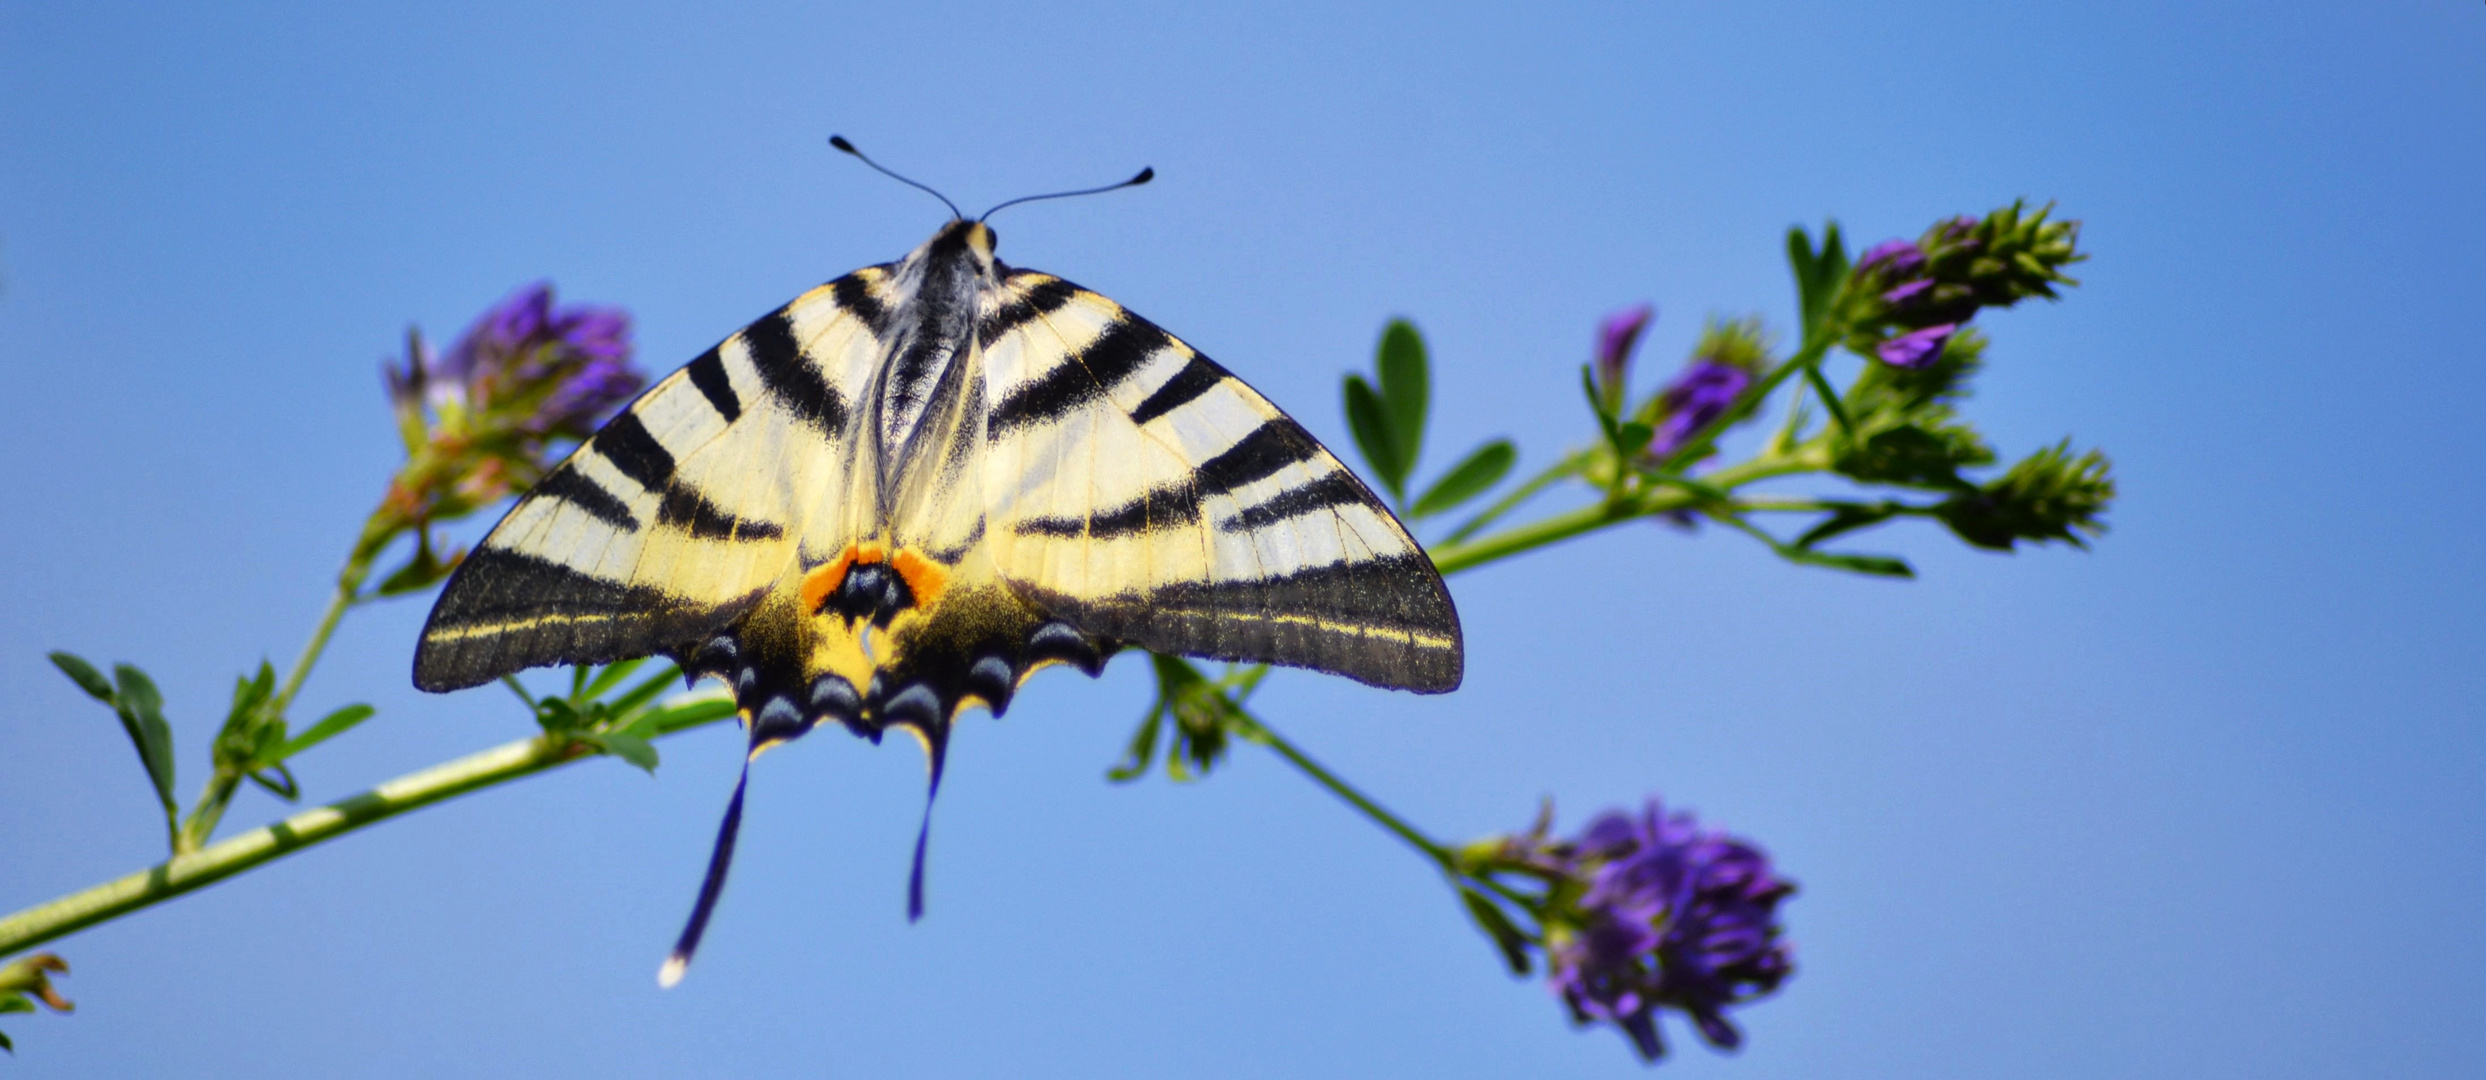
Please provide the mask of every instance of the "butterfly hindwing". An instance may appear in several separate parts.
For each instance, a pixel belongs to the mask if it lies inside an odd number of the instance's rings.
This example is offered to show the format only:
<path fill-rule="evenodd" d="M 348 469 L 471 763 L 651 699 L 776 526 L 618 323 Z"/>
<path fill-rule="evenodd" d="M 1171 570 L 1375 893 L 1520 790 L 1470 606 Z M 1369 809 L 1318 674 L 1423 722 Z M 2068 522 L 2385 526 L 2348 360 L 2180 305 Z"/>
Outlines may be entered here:
<path fill-rule="evenodd" d="M 984 329 L 989 411 L 984 469 L 991 544 L 1003 574 L 1037 605 L 1086 630 L 1167 653 L 1310 667 L 1384 686 L 1438 693 L 1456 687 L 1462 671 L 1461 635 L 1448 593 L 1424 553 L 1362 483 L 1290 417 L 1208 358 L 1115 302 L 1046 274 L 1018 270 L 1007 279 Z"/>

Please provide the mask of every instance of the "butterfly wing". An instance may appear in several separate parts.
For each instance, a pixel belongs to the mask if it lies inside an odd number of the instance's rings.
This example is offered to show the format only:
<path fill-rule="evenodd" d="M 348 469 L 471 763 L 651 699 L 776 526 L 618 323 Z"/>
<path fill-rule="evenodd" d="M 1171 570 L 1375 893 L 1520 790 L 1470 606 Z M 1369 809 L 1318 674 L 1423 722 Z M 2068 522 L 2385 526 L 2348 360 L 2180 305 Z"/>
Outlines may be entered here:
<path fill-rule="evenodd" d="M 681 656 L 754 609 L 794 568 L 808 529 L 845 520 L 836 510 L 855 473 L 854 403 L 880 357 L 881 309 L 871 296 L 874 267 L 820 287 L 741 330 L 646 392 L 553 470 L 512 508 L 451 576 L 424 629 L 416 657 L 415 682 L 423 690 L 444 691 L 473 686 L 534 665 L 601 662 L 660 653 Z"/>
<path fill-rule="evenodd" d="M 1464 655 L 1455 608 L 1431 561 L 1378 499 L 1300 425 L 1220 366 L 1148 321 L 1102 296 L 1049 275 L 1015 270 L 982 329 L 987 407 L 983 476 L 989 544 L 1000 573 L 1036 605 L 1092 634 L 1124 640 L 1157 652 L 1308 667 L 1387 687 L 1443 693 L 1461 682 Z"/>

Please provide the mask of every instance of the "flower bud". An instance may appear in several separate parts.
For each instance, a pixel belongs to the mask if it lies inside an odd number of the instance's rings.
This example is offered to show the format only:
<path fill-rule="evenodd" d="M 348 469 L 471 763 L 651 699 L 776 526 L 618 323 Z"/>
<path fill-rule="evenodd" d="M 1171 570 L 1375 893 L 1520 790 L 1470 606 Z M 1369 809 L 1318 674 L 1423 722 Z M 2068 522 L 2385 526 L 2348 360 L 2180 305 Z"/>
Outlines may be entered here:
<path fill-rule="evenodd" d="M 1594 365 L 1598 388 L 1610 411 L 1618 411 L 1624 396 L 1629 367 L 1639 339 L 1656 314 L 1654 305 L 1644 303 L 1609 315 L 1600 325 Z"/>

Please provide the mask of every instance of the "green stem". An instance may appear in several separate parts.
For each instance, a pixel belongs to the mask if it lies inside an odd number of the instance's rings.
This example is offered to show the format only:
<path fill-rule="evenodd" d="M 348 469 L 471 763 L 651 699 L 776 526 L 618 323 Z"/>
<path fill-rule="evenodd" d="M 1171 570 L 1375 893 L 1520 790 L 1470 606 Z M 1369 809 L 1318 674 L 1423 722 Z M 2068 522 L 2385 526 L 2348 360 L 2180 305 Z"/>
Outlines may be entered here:
<path fill-rule="evenodd" d="M 592 749 L 574 740 L 543 734 L 505 744 L 391 780 L 358 795 L 306 811 L 124 877 L 0 918 L 0 956 L 8 955 L 107 920 L 168 900 L 308 847 L 437 802 L 532 775 L 593 754 Z M 654 734 L 663 735 L 718 721 L 712 718 L 662 726 Z"/>
<path fill-rule="evenodd" d="M 1255 718 L 1249 718 L 1240 733 L 1242 737 L 1270 748 L 1306 775 L 1429 858 L 1446 873 L 1455 875 L 1455 863 L 1451 852 L 1390 812 L 1314 760 Z"/>
<path fill-rule="evenodd" d="M 268 716 L 283 716 L 325 649 L 344 615 L 361 600 L 360 589 L 389 534 L 378 511 L 367 522 L 357 544 L 339 573 L 336 587 L 319 622 L 289 671 L 283 683 L 268 703 Z"/>
<path fill-rule="evenodd" d="M 1437 571 L 1447 575 L 1564 540 L 1642 515 L 1641 507 L 1635 501 L 1601 501 L 1595 504 L 1559 514 L 1466 543 L 1448 544 L 1433 549 L 1430 553 Z"/>
<path fill-rule="evenodd" d="M 1455 545 L 1512 511 L 1553 483 L 1577 472 L 1586 457 L 1585 452 L 1574 452 L 1514 489 L 1444 538 L 1443 545 Z"/>

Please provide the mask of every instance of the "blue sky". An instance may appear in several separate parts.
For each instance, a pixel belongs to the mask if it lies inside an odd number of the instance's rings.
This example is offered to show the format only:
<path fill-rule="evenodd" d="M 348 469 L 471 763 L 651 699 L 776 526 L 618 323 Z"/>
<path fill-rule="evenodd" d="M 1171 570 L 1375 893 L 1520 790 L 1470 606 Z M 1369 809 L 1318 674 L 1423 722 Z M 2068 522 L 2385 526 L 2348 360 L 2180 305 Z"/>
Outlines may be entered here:
<path fill-rule="evenodd" d="M 167 689 L 190 790 L 234 671 L 294 652 L 397 452 L 375 373 L 410 321 L 442 337 L 523 281 L 632 309 L 647 365 L 667 369 L 811 284 L 905 251 L 939 224 L 938 206 L 825 150 L 832 130 L 972 205 L 1159 169 L 1144 190 L 1015 210 L 999 221 L 1002 257 L 1089 284 L 1178 332 L 1338 442 L 1337 381 L 1398 313 L 1421 323 L 1438 359 L 1435 454 L 1505 433 L 1537 464 L 1586 434 L 1573 379 L 1601 314 L 1646 299 L 1662 306 L 1645 369 L 1668 371 L 1711 312 L 1790 318 L 1782 231 L 1834 215 L 1866 242 L 2026 195 L 2086 222 L 2082 289 L 1984 320 L 1996 343 L 1971 412 L 2007 456 L 2070 436 L 2113 454 L 2124 492 L 2095 551 L 1973 552 L 1924 528 L 1871 536 L 1921 570 L 1905 585 L 1787 567 L 1731 535 L 1630 527 L 1457 579 L 1471 657 L 1465 690 L 1425 699 L 1285 673 L 1265 693 L 1270 720 L 1426 828 L 1453 838 L 1518 828 L 1552 795 L 1566 825 L 1655 791 L 1765 845 L 1804 890 L 1787 908 L 1800 971 L 1776 999 L 1742 1010 L 1749 1047 L 1724 1058 L 1676 1037 L 1670 1076 L 2428 1077 L 2484 1072 L 2486 707 L 2481 628 L 2477 193 L 2486 189 L 2486 10 L 2474 5 L 2020 4 L 1255 5 L 59 5 L 0 2 L 0 367 L 16 405 L 0 436 L 14 494 L 0 537 L 0 905 L 11 910 L 143 866 L 162 850 L 144 783 L 116 726 L 42 662 L 52 647 L 147 664 Z M 1632 1074 L 1620 1038 L 1569 1029 L 1541 985 L 1508 979 L 1425 866 L 1265 756 L 1190 786 L 1102 782 L 1148 695 L 1143 666 L 1123 659 L 1101 681 L 1045 676 L 1003 721 L 962 728 L 935 829 L 929 917 L 902 916 L 921 765 L 911 748 L 810 738 L 757 769 L 737 876 L 692 979 L 664 993 L 649 978 L 690 897 L 738 751 L 718 728 L 668 741 L 656 779 L 605 761 L 439 806 L 63 942 L 79 1013 L 9 1022 L 25 1075 L 1140 1076 Z M 357 613 L 302 698 L 309 711 L 367 699 L 380 717 L 298 764 L 321 800 L 527 731 L 504 694 L 418 695 L 405 678 L 423 601 Z M 230 829 L 282 811 L 248 793 Z"/>

